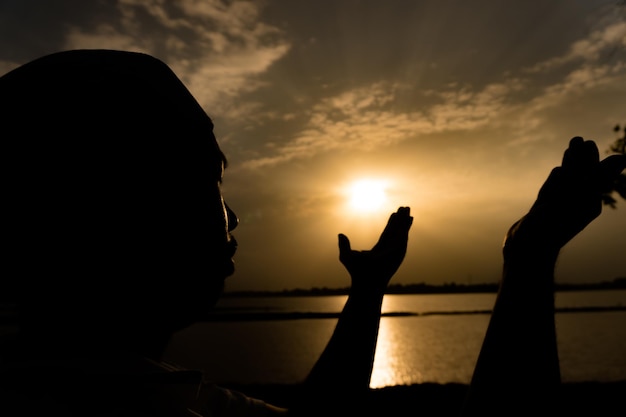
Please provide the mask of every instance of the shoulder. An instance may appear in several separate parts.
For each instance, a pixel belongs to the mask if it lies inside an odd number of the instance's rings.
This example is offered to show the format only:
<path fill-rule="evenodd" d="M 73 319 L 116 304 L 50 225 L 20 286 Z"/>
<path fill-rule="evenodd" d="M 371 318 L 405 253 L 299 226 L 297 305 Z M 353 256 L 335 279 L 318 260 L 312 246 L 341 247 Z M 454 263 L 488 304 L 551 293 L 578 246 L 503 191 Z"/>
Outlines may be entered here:
<path fill-rule="evenodd" d="M 288 413 L 286 409 L 269 404 L 262 400 L 251 397 L 241 392 L 234 390 L 221 387 L 213 383 L 208 382 L 204 382 L 199 390 L 198 399 L 195 411 L 197 411 L 199 415 L 209 417 L 237 417 L 286 416 Z"/>

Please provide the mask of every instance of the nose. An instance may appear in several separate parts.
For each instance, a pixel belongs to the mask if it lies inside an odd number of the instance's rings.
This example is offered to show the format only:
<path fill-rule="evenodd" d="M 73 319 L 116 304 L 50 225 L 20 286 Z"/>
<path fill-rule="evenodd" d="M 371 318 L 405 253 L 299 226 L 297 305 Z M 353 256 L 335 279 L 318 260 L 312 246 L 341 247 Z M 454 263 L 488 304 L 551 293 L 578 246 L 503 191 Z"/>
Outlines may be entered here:
<path fill-rule="evenodd" d="M 238 225 L 239 224 L 239 220 L 235 212 L 226 204 L 225 205 L 227 215 L 228 225 L 228 230 L 229 232 L 234 230 Z"/>

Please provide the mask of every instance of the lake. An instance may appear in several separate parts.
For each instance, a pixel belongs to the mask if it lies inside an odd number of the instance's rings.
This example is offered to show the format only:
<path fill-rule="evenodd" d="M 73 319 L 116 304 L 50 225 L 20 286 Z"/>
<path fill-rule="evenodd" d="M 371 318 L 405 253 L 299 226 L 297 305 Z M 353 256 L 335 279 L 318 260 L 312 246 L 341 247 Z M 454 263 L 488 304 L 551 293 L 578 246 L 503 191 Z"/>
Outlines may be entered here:
<path fill-rule="evenodd" d="M 442 383 L 455 382 L 468 384 L 489 320 L 489 314 L 484 313 L 493 307 L 495 293 L 471 294 L 385 295 L 383 313 L 413 313 L 418 315 L 382 317 L 371 383 L 372 388 L 429 382 Z M 176 334 L 164 358 L 186 367 L 203 369 L 216 381 L 222 383 L 295 383 L 304 379 L 329 340 L 336 323 L 334 317 L 321 319 L 217 321 L 198 323 Z M 556 313 L 556 322 L 563 382 L 601 381 L 605 382 L 626 380 L 626 310 Z M 223 297 L 215 308 L 219 312 L 274 313 L 339 313 L 347 296 L 322 296 L 318 297 Z M 556 309 L 626 307 L 626 290 L 556 292 Z"/>

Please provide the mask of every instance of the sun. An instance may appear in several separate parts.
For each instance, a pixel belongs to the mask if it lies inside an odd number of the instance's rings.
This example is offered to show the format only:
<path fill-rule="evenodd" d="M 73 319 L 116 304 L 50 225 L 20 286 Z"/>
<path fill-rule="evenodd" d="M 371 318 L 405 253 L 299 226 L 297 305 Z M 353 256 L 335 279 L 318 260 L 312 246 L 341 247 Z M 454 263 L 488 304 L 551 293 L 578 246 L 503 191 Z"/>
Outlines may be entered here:
<path fill-rule="evenodd" d="M 350 183 L 346 189 L 349 208 L 360 213 L 367 213 L 374 212 L 380 209 L 384 206 L 388 199 L 386 191 L 387 187 L 386 181 L 374 179 L 360 179 Z"/>

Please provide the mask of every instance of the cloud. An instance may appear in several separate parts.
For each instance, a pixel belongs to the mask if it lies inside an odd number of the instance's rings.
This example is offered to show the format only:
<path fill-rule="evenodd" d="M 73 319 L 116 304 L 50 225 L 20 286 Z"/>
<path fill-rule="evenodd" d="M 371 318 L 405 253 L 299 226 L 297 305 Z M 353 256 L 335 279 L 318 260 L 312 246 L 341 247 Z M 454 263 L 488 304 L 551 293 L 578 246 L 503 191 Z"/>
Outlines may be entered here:
<path fill-rule="evenodd" d="M 525 70 L 531 78 L 535 76 L 537 85 L 545 73 L 559 74 L 556 81 L 543 87 L 520 111 L 519 120 L 523 121 L 515 129 L 517 136 L 511 143 L 515 145 L 539 140 L 543 136 L 534 134 L 530 136 L 529 132 L 534 131 L 546 122 L 547 111 L 563 106 L 571 99 L 576 96 L 581 96 L 593 90 L 609 89 L 626 84 L 626 62 L 616 52 L 623 51 L 626 47 L 626 22 L 610 22 L 606 27 L 592 32 L 587 38 L 579 40 L 573 43 L 565 54 L 539 63 Z"/>
<path fill-rule="evenodd" d="M 612 23 L 602 29 L 592 32 L 589 37 L 573 43 L 566 54 L 536 64 L 525 71 L 533 73 L 548 71 L 576 61 L 595 62 L 599 60 L 604 56 L 608 56 L 617 48 L 626 48 L 626 22 L 622 21 Z"/>
<path fill-rule="evenodd" d="M 69 29 L 66 35 L 65 45 L 65 49 L 80 49 L 98 47 L 104 45 L 103 40 L 106 40 L 106 49 L 115 49 L 142 52 L 148 52 L 148 49 L 137 44 L 136 38 L 125 34 L 119 31 L 114 27 L 108 24 L 100 24 L 89 31 L 85 31 L 81 28 L 74 26 Z"/>
<path fill-rule="evenodd" d="M 514 100 L 512 98 L 515 93 L 522 90 L 525 83 L 520 79 L 513 78 L 503 83 L 495 83 L 489 84 L 479 91 L 475 92 L 468 88 L 463 88 L 445 92 L 435 93 L 446 99 L 443 103 L 435 105 L 427 111 L 433 124 L 433 131 L 474 130 L 492 123 L 497 123 L 502 113 L 508 110 Z"/>
<path fill-rule="evenodd" d="M 393 101 L 393 86 L 385 83 L 377 83 L 372 85 L 351 90 L 321 100 L 309 111 L 308 122 L 295 138 L 282 145 L 271 143 L 267 146 L 275 149 L 273 155 L 249 160 L 242 165 L 247 168 L 256 168 L 300 158 L 313 156 L 321 152 L 327 152 L 341 148 L 351 148 L 370 149 L 401 140 L 410 128 L 406 115 L 393 113 L 383 107 Z"/>
<path fill-rule="evenodd" d="M 586 38 L 572 43 L 565 54 L 536 64 L 500 82 L 492 83 L 478 89 L 473 86 L 452 84 L 445 87 L 422 92 L 434 102 L 420 109 L 399 110 L 396 93 L 404 89 L 417 91 L 419 87 L 389 82 L 380 82 L 346 91 L 331 97 L 322 98 L 310 111 L 307 125 L 292 139 L 283 144 L 268 143 L 271 155 L 248 160 L 241 165 L 249 169 L 273 165 L 299 158 L 308 158 L 323 153 L 345 149 L 372 150 L 424 135 L 452 131 L 474 131 L 484 128 L 507 127 L 512 132 L 509 138 L 511 144 L 520 144 L 537 140 L 543 136 L 528 134 L 546 123 L 546 110 L 557 108 L 573 95 L 580 95 L 592 90 L 623 83 L 626 76 L 626 63 L 618 59 L 611 62 L 602 59 L 607 51 L 626 46 L 626 22 L 612 22 L 602 29 L 593 32 Z M 555 72 L 551 82 L 542 74 L 547 71 Z"/>
<path fill-rule="evenodd" d="M 26 43 L 32 38 L 52 37 L 48 31 L 53 29 L 54 37 L 62 40 L 58 47 L 49 46 L 46 53 L 62 49 L 83 49 L 96 48 L 119 49 L 149 53 L 163 60 L 174 70 L 205 108 L 212 110 L 212 114 L 232 118 L 238 118 L 248 107 L 234 106 L 234 100 L 240 95 L 258 89 L 262 84 L 254 80 L 289 51 L 290 45 L 279 28 L 260 22 L 261 3 L 251 1 L 183 0 L 174 2 L 159 0 L 121 0 L 114 2 L 81 3 L 80 10 L 69 9 L 67 14 L 46 25 L 24 12 L 24 19 L 30 19 L 25 25 L 37 29 L 37 35 L 21 38 L 21 42 Z M 0 69 L 10 70 L 20 64 L 7 59 L 0 63 Z"/>
<path fill-rule="evenodd" d="M 289 161 L 293 159 L 311 157 L 320 153 L 334 151 L 341 149 L 357 149 L 363 151 L 369 151 L 404 141 L 417 136 L 448 131 L 473 130 L 496 121 L 508 105 L 507 101 L 511 94 L 523 88 L 522 81 L 513 79 L 505 83 L 494 83 L 488 85 L 479 91 L 473 91 L 469 88 L 458 88 L 453 84 L 443 91 L 427 91 L 425 95 L 434 96 L 437 104 L 423 110 L 402 111 L 396 110 L 396 92 L 406 89 L 417 89 L 413 86 L 381 82 L 344 92 L 335 96 L 324 99 L 314 106 L 310 113 L 307 125 L 293 140 L 279 146 L 274 143 L 268 144 L 274 151 L 273 155 L 249 160 L 242 165 L 247 168 L 252 169 Z"/>
<path fill-rule="evenodd" d="M 204 108 L 210 109 L 212 115 L 238 119 L 248 107 L 235 106 L 234 101 L 239 95 L 253 91 L 263 85 L 254 79 L 289 51 L 290 45 L 284 38 L 282 33 L 278 28 L 259 22 L 259 7 L 256 3 L 245 1 L 236 1 L 225 3 L 215 0 L 186 0 L 174 3 L 153 0 L 148 2 L 141 0 L 121 0 L 120 7 L 128 17 L 126 26 L 130 32 L 134 23 L 132 18 L 139 11 L 144 11 L 153 17 L 155 21 L 167 29 L 167 41 L 160 46 L 153 46 L 149 48 L 156 51 L 164 48 L 163 57 L 187 85 Z"/>
<path fill-rule="evenodd" d="M 246 108 L 235 102 L 239 95 L 253 91 L 265 85 L 254 78 L 255 76 L 266 71 L 272 63 L 281 58 L 290 48 L 286 43 L 256 48 L 233 48 L 218 58 L 205 61 L 201 58 L 191 61 L 185 61 L 180 64 L 173 65 L 173 69 L 181 76 L 195 96 L 206 109 L 211 109 L 211 113 L 233 119 L 241 118 L 241 112 Z"/>
<path fill-rule="evenodd" d="M 547 107 L 552 107 L 563 102 L 566 97 L 572 94 L 578 94 L 605 85 L 609 85 L 623 78 L 626 71 L 626 64 L 623 62 L 618 62 L 613 65 L 594 66 L 588 65 L 578 68 L 570 72 L 563 78 L 562 82 L 552 85 L 546 88 L 543 95 L 534 100 L 534 111 L 540 111 Z"/>

